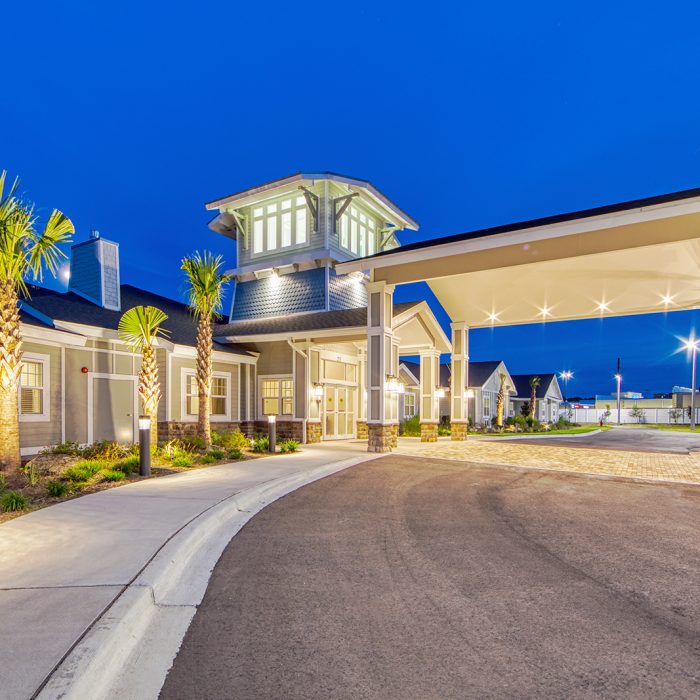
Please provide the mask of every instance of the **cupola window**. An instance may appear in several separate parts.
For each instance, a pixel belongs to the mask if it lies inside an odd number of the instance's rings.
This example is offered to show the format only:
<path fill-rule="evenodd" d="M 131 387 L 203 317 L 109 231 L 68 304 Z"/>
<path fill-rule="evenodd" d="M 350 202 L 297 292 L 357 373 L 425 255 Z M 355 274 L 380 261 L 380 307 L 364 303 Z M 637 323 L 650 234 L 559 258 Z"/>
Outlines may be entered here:
<path fill-rule="evenodd" d="M 351 206 L 342 216 L 340 222 L 340 246 L 359 257 L 375 254 L 376 248 L 376 225 L 374 219 L 365 213 L 357 207 Z"/>
<path fill-rule="evenodd" d="M 253 250 L 253 255 L 259 255 L 304 245 L 308 242 L 308 222 L 306 202 L 303 196 L 286 197 L 273 203 L 252 208 Z"/>

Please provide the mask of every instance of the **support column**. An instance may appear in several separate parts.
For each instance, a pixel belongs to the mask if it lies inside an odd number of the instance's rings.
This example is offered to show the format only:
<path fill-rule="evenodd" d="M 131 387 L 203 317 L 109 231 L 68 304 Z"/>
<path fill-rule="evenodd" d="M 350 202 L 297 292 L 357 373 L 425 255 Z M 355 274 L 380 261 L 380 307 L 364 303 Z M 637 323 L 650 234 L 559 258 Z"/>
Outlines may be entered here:
<path fill-rule="evenodd" d="M 321 398 L 315 395 L 315 387 L 319 385 L 320 379 L 320 363 L 318 350 L 313 350 L 309 347 L 307 351 L 307 370 L 306 374 L 308 378 L 306 389 L 308 393 L 308 407 L 306 427 L 306 439 L 307 443 L 317 443 L 321 441 L 322 431 L 321 422 Z"/>
<path fill-rule="evenodd" d="M 398 429 L 398 393 L 387 391 L 387 377 L 398 374 L 398 341 L 394 338 L 392 330 L 393 312 L 393 295 L 394 287 L 383 282 L 373 282 L 368 284 L 368 323 L 367 372 L 366 377 L 368 398 L 367 403 L 368 452 L 389 452 L 397 445 Z"/>
<path fill-rule="evenodd" d="M 362 440 L 368 439 L 367 416 L 367 404 L 368 400 L 367 383 L 367 369 L 366 350 L 362 349 L 358 351 L 358 386 L 357 409 L 356 432 L 356 438 Z"/>
<path fill-rule="evenodd" d="M 465 440 L 468 432 L 468 417 L 469 400 L 467 396 L 468 385 L 468 327 L 465 322 L 451 323 L 452 335 L 452 350 L 451 361 L 452 365 L 451 380 L 451 440 Z"/>
<path fill-rule="evenodd" d="M 422 442 L 436 442 L 438 435 L 439 411 L 439 399 L 436 393 L 440 383 L 440 353 L 434 350 L 420 353 L 420 407 L 419 411 Z"/>

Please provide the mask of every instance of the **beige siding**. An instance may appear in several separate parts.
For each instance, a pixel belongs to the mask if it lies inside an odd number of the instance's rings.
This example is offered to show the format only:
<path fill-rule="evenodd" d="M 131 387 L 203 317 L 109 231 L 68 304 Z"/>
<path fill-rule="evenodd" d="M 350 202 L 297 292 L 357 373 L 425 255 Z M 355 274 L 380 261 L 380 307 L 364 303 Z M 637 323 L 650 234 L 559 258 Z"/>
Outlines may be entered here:
<path fill-rule="evenodd" d="M 262 343 L 257 345 L 254 349 L 261 353 L 257 363 L 257 370 L 259 375 L 269 375 L 284 374 L 291 375 L 293 370 L 293 351 L 289 344 L 283 341 L 278 342 Z"/>
<path fill-rule="evenodd" d="M 44 399 L 48 401 L 49 413 L 49 421 L 20 421 L 20 448 L 42 447 L 61 442 L 61 418 L 62 414 L 61 397 L 61 348 L 33 342 L 24 342 L 23 347 L 24 353 L 34 353 L 49 356 L 48 394 Z"/>
<path fill-rule="evenodd" d="M 89 371 L 93 371 L 93 353 L 84 349 L 75 349 L 68 347 L 66 351 L 65 403 L 66 407 L 66 440 L 82 443 L 87 442 L 87 392 L 88 374 L 82 373 L 81 368 L 86 367 Z"/>
<path fill-rule="evenodd" d="M 161 389 L 161 398 L 158 409 L 158 421 L 167 421 L 167 399 L 169 387 L 168 386 L 167 363 L 167 351 L 161 348 L 156 350 L 156 357 L 157 361 L 159 378 Z"/>

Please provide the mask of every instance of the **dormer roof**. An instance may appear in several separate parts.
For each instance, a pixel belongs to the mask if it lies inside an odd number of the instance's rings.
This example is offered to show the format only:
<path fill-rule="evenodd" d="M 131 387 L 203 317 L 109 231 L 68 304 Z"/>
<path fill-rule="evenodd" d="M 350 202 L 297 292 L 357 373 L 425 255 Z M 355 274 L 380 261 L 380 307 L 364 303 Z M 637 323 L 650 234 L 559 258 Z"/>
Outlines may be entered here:
<path fill-rule="evenodd" d="M 225 211 L 241 208 L 301 187 L 309 187 L 320 181 L 331 181 L 339 184 L 350 193 L 358 192 L 365 203 L 375 209 L 381 217 L 398 228 L 417 230 L 420 225 L 395 204 L 369 181 L 330 172 L 299 172 L 206 203 L 207 210 L 219 210 L 220 214 L 209 223 L 210 229 L 234 238 L 235 220 Z"/>

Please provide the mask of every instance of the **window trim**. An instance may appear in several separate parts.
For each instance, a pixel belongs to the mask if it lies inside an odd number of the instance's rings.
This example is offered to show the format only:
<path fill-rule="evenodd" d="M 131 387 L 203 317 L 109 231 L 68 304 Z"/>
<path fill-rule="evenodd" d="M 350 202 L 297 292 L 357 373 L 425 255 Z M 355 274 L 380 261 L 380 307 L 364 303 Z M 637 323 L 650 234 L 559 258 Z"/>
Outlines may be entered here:
<path fill-rule="evenodd" d="M 43 390 L 42 414 L 22 414 L 21 409 L 21 382 L 18 388 L 19 418 L 19 422 L 50 422 L 51 418 L 50 413 L 50 355 L 25 351 L 22 355 L 22 361 L 27 360 L 38 363 L 43 365 L 42 373 L 43 381 L 41 389 Z"/>
<path fill-rule="evenodd" d="M 225 415 L 215 414 L 210 414 L 210 422 L 229 422 L 233 419 L 231 418 L 232 396 L 232 384 L 231 380 L 232 376 L 232 372 L 212 371 L 212 378 L 225 378 L 227 390 L 225 399 L 226 411 Z M 187 377 L 192 376 L 196 379 L 196 370 L 184 367 L 181 370 L 181 384 L 180 388 L 181 400 L 181 420 L 184 422 L 196 422 L 198 419 L 198 415 L 193 415 L 187 412 Z"/>
<path fill-rule="evenodd" d="M 249 210 L 251 243 L 249 247 L 251 258 L 260 258 L 302 249 L 309 246 L 311 234 L 309 227 L 310 219 L 310 213 L 305 198 L 295 191 L 250 205 Z M 269 232 L 267 221 L 273 215 L 267 211 L 269 206 L 276 206 L 274 217 L 276 221 L 275 232 L 275 237 L 277 244 L 275 248 L 268 248 L 268 241 Z M 290 229 L 291 245 L 281 246 L 282 230 L 282 216 L 285 212 L 290 214 Z M 298 211 L 305 211 L 305 224 L 306 228 L 303 242 L 297 242 L 297 231 Z M 259 221 L 262 225 L 261 235 L 262 239 L 262 247 L 261 251 L 256 251 L 255 223 Z M 282 202 L 290 199 L 291 205 L 289 209 L 282 209 Z M 263 212 L 259 215 L 253 214 L 258 208 Z"/>
<path fill-rule="evenodd" d="M 417 408 L 417 397 L 415 392 L 409 391 L 405 391 L 404 396 L 404 418 L 410 418 L 415 417 Z M 406 399 L 410 397 L 413 403 L 412 412 L 409 413 L 407 409 Z"/>
<path fill-rule="evenodd" d="M 337 244 L 340 249 L 358 257 L 376 254 L 381 241 L 379 239 L 381 227 L 375 214 L 369 211 L 362 203 L 354 200 L 339 219 L 337 230 Z M 364 242 L 364 252 L 360 247 L 360 238 L 361 216 L 366 217 L 365 228 L 367 236 Z M 353 238 L 352 221 L 356 222 L 357 251 L 352 249 L 352 242 Z M 373 241 L 373 249 L 370 253 L 370 236 Z M 344 234 L 347 238 L 347 245 L 342 244 Z M 357 216 L 352 215 L 352 210 L 357 210 Z M 373 228 L 368 225 L 371 220 Z"/>
<path fill-rule="evenodd" d="M 292 374 L 276 374 L 274 375 L 257 375 L 257 382 L 256 411 L 257 420 L 267 420 L 268 414 L 263 413 L 263 398 L 262 383 L 265 381 L 290 381 L 292 385 L 292 412 L 288 414 L 282 413 L 275 414 L 277 417 L 286 420 L 292 420 L 295 418 L 296 398 L 296 392 L 297 388 Z M 280 409 L 284 405 L 280 387 L 278 396 L 280 401 Z"/>

